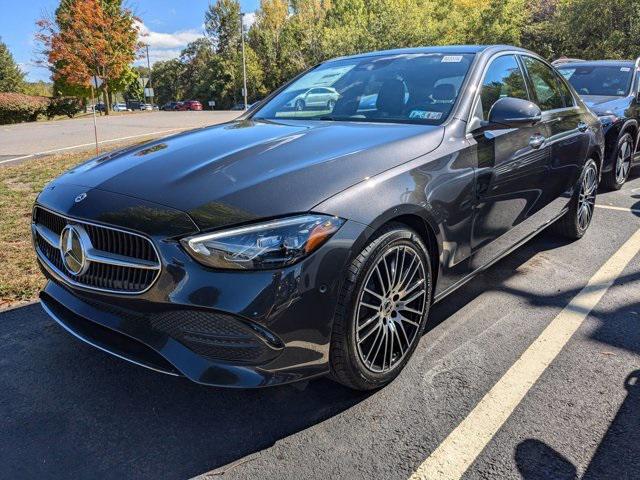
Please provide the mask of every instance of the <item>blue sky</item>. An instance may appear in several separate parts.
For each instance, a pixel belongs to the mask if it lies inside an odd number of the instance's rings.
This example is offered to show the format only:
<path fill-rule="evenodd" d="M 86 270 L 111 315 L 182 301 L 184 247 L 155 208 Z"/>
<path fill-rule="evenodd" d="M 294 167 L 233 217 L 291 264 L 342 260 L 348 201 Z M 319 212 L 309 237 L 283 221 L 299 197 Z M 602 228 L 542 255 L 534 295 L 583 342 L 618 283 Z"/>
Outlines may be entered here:
<path fill-rule="evenodd" d="M 186 44 L 202 35 L 203 16 L 210 0 L 125 0 L 125 4 L 130 7 L 143 22 L 143 30 L 149 34 L 144 41 L 150 44 L 151 62 L 175 57 Z M 0 36 L 7 45 L 21 67 L 27 74 L 27 79 L 31 81 L 50 79 L 48 69 L 34 65 L 37 55 L 33 37 L 36 30 L 35 21 L 48 11 L 53 13 L 60 0 L 0 0 Z M 259 0 L 240 0 L 244 12 L 252 12 L 256 10 Z"/>

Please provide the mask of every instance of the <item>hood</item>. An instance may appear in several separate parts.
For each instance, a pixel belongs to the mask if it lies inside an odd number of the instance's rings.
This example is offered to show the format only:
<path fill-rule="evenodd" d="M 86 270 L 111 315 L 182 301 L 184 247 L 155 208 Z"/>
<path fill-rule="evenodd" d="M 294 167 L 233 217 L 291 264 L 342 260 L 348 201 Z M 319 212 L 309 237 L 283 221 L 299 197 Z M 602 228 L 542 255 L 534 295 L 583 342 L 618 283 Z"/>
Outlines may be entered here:
<path fill-rule="evenodd" d="M 626 109 L 629 104 L 629 97 L 594 95 L 583 95 L 581 97 L 585 104 L 598 115 L 614 114 L 618 111 Z"/>
<path fill-rule="evenodd" d="M 214 228 L 255 219 L 308 211 L 320 202 L 353 185 L 393 167 L 430 152 L 442 142 L 444 127 L 422 125 L 303 121 L 280 122 L 243 120 L 192 131 L 93 159 L 71 170 L 58 179 L 57 183 L 76 185 L 138 198 L 188 213 L 200 229 Z"/>

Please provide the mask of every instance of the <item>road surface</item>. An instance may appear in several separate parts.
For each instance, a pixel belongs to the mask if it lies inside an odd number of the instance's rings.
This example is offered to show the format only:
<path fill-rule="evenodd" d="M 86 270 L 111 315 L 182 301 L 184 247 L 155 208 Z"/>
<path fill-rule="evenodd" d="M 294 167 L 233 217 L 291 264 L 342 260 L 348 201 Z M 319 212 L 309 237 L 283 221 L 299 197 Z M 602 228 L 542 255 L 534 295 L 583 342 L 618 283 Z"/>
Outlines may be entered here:
<path fill-rule="evenodd" d="M 9 165 L 39 155 L 78 149 L 88 149 L 93 147 L 94 143 L 93 117 L 87 116 L 81 118 L 42 122 L 25 123 L 13 125 L 0 125 L 0 165 Z M 241 112 L 231 111 L 158 112 L 137 112 L 97 117 L 98 140 L 103 146 L 109 143 L 142 140 L 147 136 L 168 135 L 182 130 L 215 124 L 235 119 Z"/>

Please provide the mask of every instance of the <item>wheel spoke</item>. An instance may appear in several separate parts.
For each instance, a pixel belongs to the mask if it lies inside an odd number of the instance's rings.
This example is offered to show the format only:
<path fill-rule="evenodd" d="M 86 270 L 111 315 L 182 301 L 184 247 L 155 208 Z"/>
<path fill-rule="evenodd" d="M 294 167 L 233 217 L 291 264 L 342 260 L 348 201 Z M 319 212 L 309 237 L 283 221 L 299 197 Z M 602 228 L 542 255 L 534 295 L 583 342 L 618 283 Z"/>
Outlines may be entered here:
<path fill-rule="evenodd" d="M 385 286 L 380 270 L 378 265 L 376 265 L 375 270 L 377 276 L 380 283 L 380 286 L 383 292 L 383 296 L 387 294 L 387 289 Z"/>
<path fill-rule="evenodd" d="M 360 331 L 365 328 L 376 320 L 379 319 L 379 313 L 376 314 L 365 321 L 365 322 L 358 326 L 358 331 Z"/>
<path fill-rule="evenodd" d="M 425 294 L 426 292 L 427 291 L 423 289 L 413 295 L 408 299 L 402 301 L 403 306 L 404 305 L 407 305 L 411 303 L 421 296 Z"/>
<path fill-rule="evenodd" d="M 375 310 L 379 310 L 380 307 L 379 306 L 375 306 L 364 302 L 360 302 L 360 306 L 366 307 L 367 308 Z"/>
<path fill-rule="evenodd" d="M 367 293 L 375 297 L 382 302 L 385 298 L 381 295 L 365 287 L 364 290 Z"/>
<path fill-rule="evenodd" d="M 382 332 L 382 336 L 384 336 L 384 327 L 381 325 L 377 330 L 378 332 L 375 338 L 365 359 L 365 364 L 369 359 L 369 358 L 371 354 L 377 343 L 378 347 L 372 361 L 374 361 L 379 351 L 381 343 L 382 343 L 382 339 L 380 335 Z"/>
<path fill-rule="evenodd" d="M 413 321 L 402 315 L 398 315 L 398 318 L 402 321 L 407 323 L 415 327 L 419 327 L 419 325 L 418 323 Z"/>

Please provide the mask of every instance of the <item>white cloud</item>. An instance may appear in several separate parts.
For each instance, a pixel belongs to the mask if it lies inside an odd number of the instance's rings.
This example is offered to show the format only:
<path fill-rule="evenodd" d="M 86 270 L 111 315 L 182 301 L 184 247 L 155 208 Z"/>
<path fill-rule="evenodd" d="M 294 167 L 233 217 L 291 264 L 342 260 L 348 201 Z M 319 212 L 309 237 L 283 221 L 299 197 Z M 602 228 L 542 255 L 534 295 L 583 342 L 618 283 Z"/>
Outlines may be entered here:
<path fill-rule="evenodd" d="M 150 60 L 152 64 L 157 61 L 163 61 L 179 57 L 181 50 L 185 48 L 188 44 L 204 36 L 203 30 L 193 29 L 178 31 L 172 33 L 156 32 L 140 21 L 137 25 L 141 34 L 140 40 L 144 43 L 149 45 L 149 50 Z M 135 63 L 146 65 L 146 58 Z"/>
<path fill-rule="evenodd" d="M 152 48 L 164 49 L 165 48 L 184 48 L 187 44 L 205 36 L 201 30 L 193 29 L 179 31 L 172 33 L 155 32 L 142 23 L 138 23 L 138 26 L 142 35 L 141 40 Z"/>
<path fill-rule="evenodd" d="M 250 29 L 252 25 L 256 22 L 256 12 L 250 12 L 245 14 L 243 18 L 243 26 L 245 30 L 246 30 Z"/>

